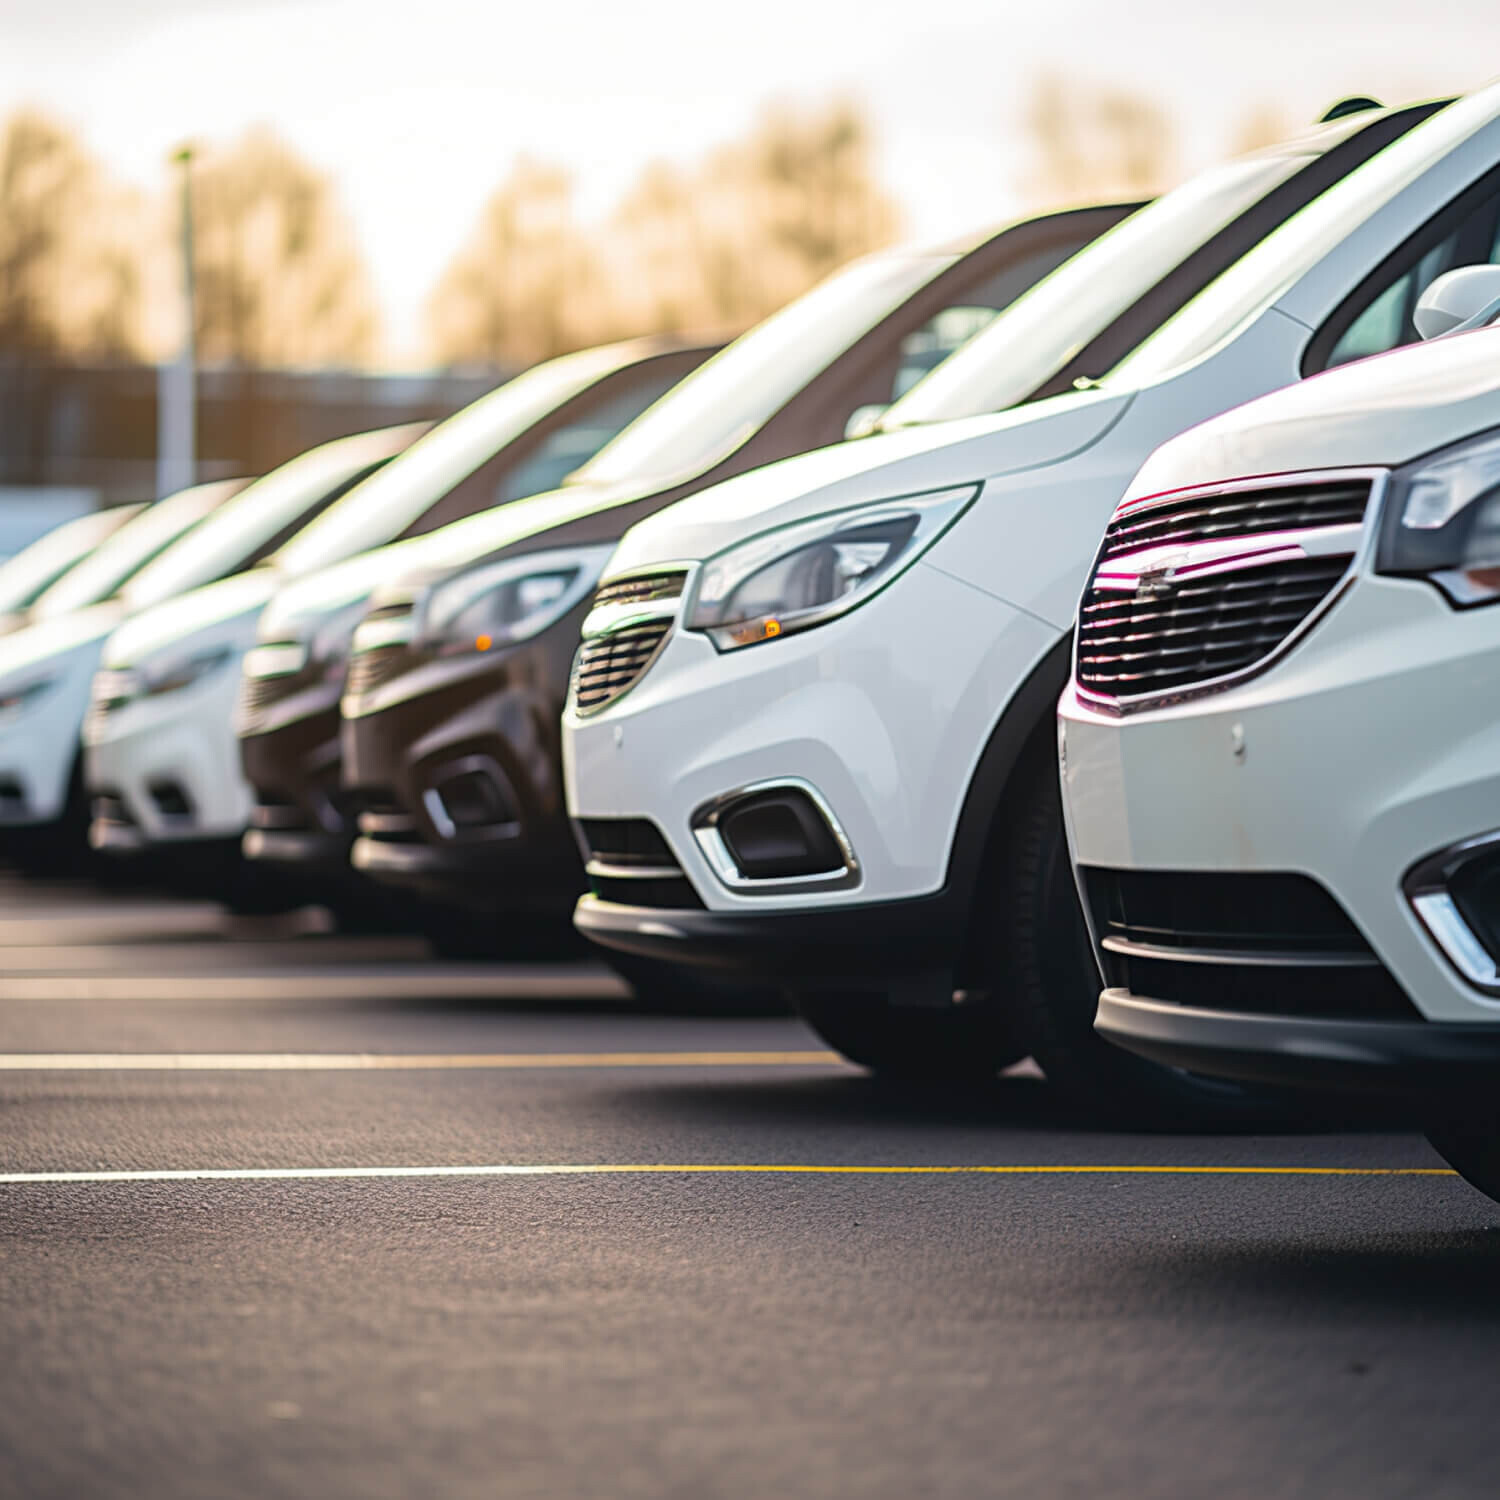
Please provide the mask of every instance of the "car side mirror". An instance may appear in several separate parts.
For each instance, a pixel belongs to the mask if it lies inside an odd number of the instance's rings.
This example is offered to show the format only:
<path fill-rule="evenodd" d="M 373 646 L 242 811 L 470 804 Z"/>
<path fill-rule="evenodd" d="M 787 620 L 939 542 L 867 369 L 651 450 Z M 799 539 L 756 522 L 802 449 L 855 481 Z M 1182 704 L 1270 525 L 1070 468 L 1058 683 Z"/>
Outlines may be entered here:
<path fill-rule="evenodd" d="M 889 408 L 889 404 L 866 404 L 856 408 L 847 421 L 844 431 L 844 436 L 846 440 L 868 436 L 874 431 L 879 420 Z"/>
<path fill-rule="evenodd" d="M 1463 267 L 1447 272 L 1433 280 L 1419 298 L 1413 317 L 1415 328 L 1424 340 L 1440 337 L 1470 323 L 1489 321 L 1481 315 L 1500 313 L 1500 265 L 1485 264 Z"/>

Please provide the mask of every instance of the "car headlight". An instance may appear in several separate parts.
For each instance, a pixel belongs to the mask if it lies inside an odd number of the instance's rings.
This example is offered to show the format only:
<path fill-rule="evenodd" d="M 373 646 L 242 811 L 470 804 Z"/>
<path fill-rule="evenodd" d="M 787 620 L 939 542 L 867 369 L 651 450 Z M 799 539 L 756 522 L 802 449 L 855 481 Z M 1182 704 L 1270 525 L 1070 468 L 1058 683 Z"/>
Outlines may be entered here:
<path fill-rule="evenodd" d="M 895 578 L 938 538 L 979 494 L 980 485 L 967 486 L 863 505 L 779 528 L 736 546 L 708 560 L 700 572 L 685 628 L 706 632 L 720 650 L 732 650 L 819 625 L 860 605 Z"/>
<path fill-rule="evenodd" d="M 271 679 L 297 675 L 303 671 L 309 658 L 308 648 L 303 642 L 278 642 L 255 646 L 246 652 L 242 665 L 242 674 L 246 677 L 258 679 Z"/>
<path fill-rule="evenodd" d="M 288 638 L 265 640 L 246 651 L 242 663 L 242 675 L 247 678 L 266 680 L 300 676 L 311 666 L 316 667 L 321 678 L 329 681 L 342 680 L 346 667 L 352 635 L 368 607 L 367 596 L 325 616 L 302 618 L 271 628 L 292 637 L 299 628 L 308 632 L 307 639 Z"/>
<path fill-rule="evenodd" d="M 143 664 L 137 668 L 99 671 L 93 679 L 92 697 L 96 705 L 114 709 L 136 699 L 157 696 L 183 690 L 207 678 L 227 665 L 237 654 L 232 646 L 225 644 L 219 646 Z"/>
<path fill-rule="evenodd" d="M 8 721 L 21 715 L 50 690 L 55 682 L 56 678 L 39 678 L 0 689 L 0 722 Z"/>
<path fill-rule="evenodd" d="M 521 642 L 547 629 L 591 592 L 613 550 L 613 545 L 563 550 L 514 557 L 452 577 L 433 588 L 424 601 L 418 637 L 440 655 L 489 650 Z"/>
<path fill-rule="evenodd" d="M 1500 432 L 1490 432 L 1420 461 L 1392 475 L 1377 557 L 1378 573 L 1424 577 L 1436 585 L 1458 608 L 1500 601 Z"/>

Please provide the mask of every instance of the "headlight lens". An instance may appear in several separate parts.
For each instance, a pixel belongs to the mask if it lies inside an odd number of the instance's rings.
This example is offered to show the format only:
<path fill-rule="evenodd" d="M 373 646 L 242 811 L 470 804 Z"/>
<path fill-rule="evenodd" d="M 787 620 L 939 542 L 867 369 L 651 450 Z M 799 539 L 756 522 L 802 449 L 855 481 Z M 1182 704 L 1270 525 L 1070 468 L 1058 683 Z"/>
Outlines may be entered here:
<path fill-rule="evenodd" d="M 43 678 L 0 689 L 0 721 L 18 717 L 49 691 L 54 684 L 56 678 Z"/>
<path fill-rule="evenodd" d="M 881 589 L 925 551 L 976 497 L 981 486 L 972 485 L 851 508 L 772 531 L 710 558 L 701 571 L 685 627 L 707 632 L 719 650 L 733 650 L 821 624 L 858 606 Z"/>
<path fill-rule="evenodd" d="M 1377 566 L 1380 573 L 1425 577 L 1443 591 L 1453 604 L 1463 607 L 1500 601 L 1500 433 L 1491 432 L 1421 461 L 1395 474 L 1383 524 Z"/>
<path fill-rule="evenodd" d="M 93 679 L 92 696 L 94 703 L 116 709 L 138 698 L 157 696 L 183 690 L 205 679 L 230 663 L 237 654 L 231 645 L 223 645 L 147 663 L 138 668 L 99 671 Z"/>
<path fill-rule="evenodd" d="M 532 554 L 511 558 L 455 576 L 434 587 L 423 604 L 419 639 L 442 655 L 481 652 L 521 642 L 548 628 L 592 591 L 614 546 L 607 546 Z"/>
<path fill-rule="evenodd" d="M 245 655 L 242 666 L 243 675 L 250 678 L 267 679 L 298 675 L 305 667 L 308 660 L 308 650 L 305 644 L 298 642 L 279 642 L 254 646 Z"/>

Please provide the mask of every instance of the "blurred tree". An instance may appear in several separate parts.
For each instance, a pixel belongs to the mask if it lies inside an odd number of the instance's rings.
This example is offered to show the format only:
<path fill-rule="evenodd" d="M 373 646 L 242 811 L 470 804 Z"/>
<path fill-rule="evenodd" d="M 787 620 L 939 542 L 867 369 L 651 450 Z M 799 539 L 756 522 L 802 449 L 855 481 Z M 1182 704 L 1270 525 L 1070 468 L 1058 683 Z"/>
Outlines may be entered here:
<path fill-rule="evenodd" d="M 801 113 L 783 107 L 769 111 L 745 139 L 720 149 L 690 170 L 657 161 L 647 166 L 608 221 L 591 235 L 580 230 L 573 215 L 571 183 L 562 171 L 523 159 L 488 203 L 472 240 L 443 274 L 428 305 L 433 352 L 445 363 L 530 361 L 610 338 L 654 331 L 738 331 L 757 321 L 852 257 L 888 242 L 898 227 L 897 210 L 874 176 L 868 127 L 853 104 L 837 103 Z"/>
<path fill-rule="evenodd" d="M 1025 186 L 1031 199 L 1046 204 L 1110 198 L 1131 198 L 1156 194 L 1176 178 L 1176 149 L 1173 127 L 1164 112 L 1149 99 L 1127 89 L 1091 84 L 1049 73 L 1038 78 L 1030 91 L 1024 115 L 1031 156 Z"/>
<path fill-rule="evenodd" d="M 193 169 L 193 196 L 198 358 L 205 363 L 227 363 L 255 367 L 358 366 L 372 355 L 378 330 L 365 269 L 327 180 L 270 133 L 255 130 L 230 150 L 202 155 Z"/>
<path fill-rule="evenodd" d="M 1231 154 L 1238 155 L 1266 148 L 1284 141 L 1297 132 L 1297 127 L 1290 123 L 1286 115 L 1277 107 L 1263 103 L 1249 111 L 1237 124 L 1231 134 Z"/>
<path fill-rule="evenodd" d="M 602 320 L 594 262 L 574 223 L 571 179 L 563 169 L 522 157 L 486 205 L 474 234 L 443 274 L 429 301 L 429 322 L 436 355 L 445 364 L 479 363 L 497 366 L 541 360 L 596 341 Z"/>
<path fill-rule="evenodd" d="M 135 250 L 116 234 L 130 206 L 123 193 L 107 184 L 78 141 L 60 126 L 34 111 L 24 110 L 12 116 L 0 132 L 0 353 L 29 357 L 123 356 L 137 349 L 140 275 Z"/>

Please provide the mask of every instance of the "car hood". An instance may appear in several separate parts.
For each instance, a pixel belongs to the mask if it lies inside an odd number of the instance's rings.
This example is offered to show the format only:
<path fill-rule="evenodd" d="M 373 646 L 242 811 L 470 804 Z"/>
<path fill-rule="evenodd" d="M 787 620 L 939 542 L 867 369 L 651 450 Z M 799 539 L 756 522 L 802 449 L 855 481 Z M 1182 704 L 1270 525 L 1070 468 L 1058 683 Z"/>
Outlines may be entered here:
<path fill-rule="evenodd" d="M 1246 403 L 1182 433 L 1155 451 L 1136 476 L 1128 495 L 1135 497 L 1218 480 L 1314 469 L 1400 464 L 1500 423 L 1500 329 L 1487 328 L 1404 348 L 1334 369 Z"/>
<path fill-rule="evenodd" d="M 135 666 L 158 651 L 206 628 L 261 609 L 274 594 L 279 577 L 273 568 L 259 568 L 203 586 L 147 609 L 125 621 L 111 636 L 104 654 L 104 666 L 111 668 Z"/>
<path fill-rule="evenodd" d="M 262 641 L 288 641 L 309 635 L 331 616 L 368 597 L 379 585 L 429 570 L 446 570 L 475 556 L 469 542 L 451 526 L 365 552 L 282 585 L 261 616 L 258 635 Z"/>
<path fill-rule="evenodd" d="M 679 502 L 634 526 L 621 542 L 606 572 L 611 575 L 666 561 L 687 561 L 709 557 L 747 536 L 847 506 L 947 488 L 1061 462 L 1096 442 L 1122 415 L 1132 396 L 1096 391 L 1070 394 L 1004 413 L 905 429 L 834 445 L 739 475 Z"/>
<path fill-rule="evenodd" d="M 123 607 L 116 601 L 110 600 L 49 620 L 35 623 L 0 639 L 0 680 L 67 653 L 82 645 L 102 640 L 118 625 L 123 616 Z"/>

